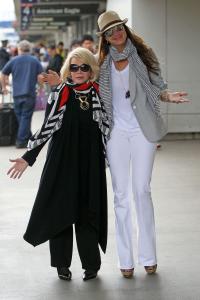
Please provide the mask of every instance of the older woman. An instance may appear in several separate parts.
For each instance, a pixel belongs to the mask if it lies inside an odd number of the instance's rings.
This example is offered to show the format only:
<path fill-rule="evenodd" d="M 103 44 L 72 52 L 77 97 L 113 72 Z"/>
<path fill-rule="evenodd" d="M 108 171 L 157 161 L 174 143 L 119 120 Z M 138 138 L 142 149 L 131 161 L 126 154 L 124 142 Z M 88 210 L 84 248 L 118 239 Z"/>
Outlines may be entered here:
<path fill-rule="evenodd" d="M 107 11 L 99 16 L 98 23 L 100 30 L 99 54 L 100 74 L 99 85 L 100 83 L 100 95 L 108 115 L 110 128 L 110 134 L 108 135 L 107 152 L 111 175 L 114 193 L 114 204 L 116 219 L 116 236 L 119 261 L 119 267 L 124 277 L 128 278 L 132 277 L 134 271 L 135 263 L 133 256 L 131 209 L 132 191 L 134 196 L 136 210 L 138 230 L 138 262 L 143 265 L 147 273 L 151 274 L 156 272 L 157 264 L 155 230 L 153 206 L 151 196 L 150 184 L 156 146 L 156 142 L 160 140 L 167 132 L 160 111 L 160 100 L 177 103 L 182 103 L 188 101 L 183 97 L 187 95 L 184 91 L 175 93 L 167 91 L 167 87 L 162 78 L 160 72 L 159 64 L 152 50 L 146 46 L 142 39 L 129 29 L 126 25 L 127 19 L 122 20 L 116 12 L 112 11 Z M 132 172 L 132 178 L 130 175 L 130 168 Z"/>
<path fill-rule="evenodd" d="M 51 265 L 57 268 L 59 279 L 70 280 L 72 275 L 69 269 L 72 257 L 73 229 L 74 223 L 78 249 L 83 269 L 84 269 L 83 280 L 88 280 L 96 277 L 101 264 L 101 258 L 98 243 L 105 253 L 107 241 L 107 196 L 104 151 L 104 144 L 108 130 L 107 116 L 98 95 L 98 84 L 94 81 L 98 73 L 98 66 L 92 53 L 88 49 L 78 48 L 70 53 L 61 70 L 62 82 L 58 76 L 52 80 L 58 85 L 49 97 L 45 120 L 40 130 L 29 140 L 27 152 L 20 158 L 11 160 L 14 164 L 8 172 L 11 178 L 19 178 L 28 166 L 32 166 L 45 143 L 51 138 L 46 160 L 42 174 L 38 192 L 24 239 L 35 246 L 50 240 Z M 48 75 L 43 75 L 48 81 L 56 73 L 52 72 Z"/>

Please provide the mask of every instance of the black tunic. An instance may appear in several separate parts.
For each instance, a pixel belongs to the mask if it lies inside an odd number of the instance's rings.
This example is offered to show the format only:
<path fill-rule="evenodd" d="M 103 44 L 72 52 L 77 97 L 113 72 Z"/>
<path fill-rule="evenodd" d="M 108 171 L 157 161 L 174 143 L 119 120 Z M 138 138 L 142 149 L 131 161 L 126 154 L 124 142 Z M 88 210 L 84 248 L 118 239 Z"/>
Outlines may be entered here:
<path fill-rule="evenodd" d="M 47 156 L 40 182 L 39 188 L 26 232 L 24 236 L 25 240 L 35 246 L 49 240 L 72 224 L 78 222 L 91 224 L 96 230 L 101 248 L 105 253 L 107 241 L 107 197 L 106 182 L 105 163 L 101 133 L 97 122 L 93 121 L 92 112 L 91 98 L 89 97 L 90 106 L 88 110 L 81 110 L 79 100 L 76 98 L 72 89 L 66 106 L 66 110 L 64 114 L 62 126 L 57 132 L 55 132 L 49 145 Z M 42 147 L 41 146 L 24 153 L 23 158 L 31 165 Z"/>

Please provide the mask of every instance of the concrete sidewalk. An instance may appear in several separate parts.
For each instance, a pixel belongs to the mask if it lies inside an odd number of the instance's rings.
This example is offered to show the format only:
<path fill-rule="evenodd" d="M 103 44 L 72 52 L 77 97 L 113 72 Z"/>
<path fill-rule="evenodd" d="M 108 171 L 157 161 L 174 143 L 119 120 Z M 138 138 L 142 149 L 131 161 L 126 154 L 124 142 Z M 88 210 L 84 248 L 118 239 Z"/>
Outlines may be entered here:
<path fill-rule="evenodd" d="M 129 280 L 122 278 L 117 266 L 114 226 L 113 198 L 109 170 L 108 174 L 109 216 L 109 230 L 108 247 L 106 255 L 102 255 L 102 267 L 99 273 L 99 277 L 89 282 L 82 282 L 82 272 L 78 255 L 75 247 L 72 265 L 73 278 L 71 282 L 65 282 L 58 279 L 55 270 L 49 266 L 49 255 L 47 243 L 35 248 L 26 243 L 22 237 L 26 227 L 36 193 L 41 172 L 45 157 L 45 148 L 41 153 L 35 165 L 27 170 L 26 174 L 19 180 L 11 180 L 5 175 L 10 165 L 7 159 L 21 156 L 24 151 L 10 147 L 0 147 L 0 299 L 25 300 L 60 300 L 64 299 L 71 300 L 88 300 L 92 299 L 99 300 L 125 300 L 129 299 L 142 300 L 200 300 L 200 289 L 199 285 L 200 271 L 200 160 L 200 141 L 168 141 L 162 143 L 162 149 L 157 152 L 152 183 L 152 192 L 155 210 L 158 252 L 158 274 L 151 276 L 146 275 L 141 265 L 136 268 L 134 278 Z M 34 130 L 41 124 L 42 112 L 34 114 Z"/>

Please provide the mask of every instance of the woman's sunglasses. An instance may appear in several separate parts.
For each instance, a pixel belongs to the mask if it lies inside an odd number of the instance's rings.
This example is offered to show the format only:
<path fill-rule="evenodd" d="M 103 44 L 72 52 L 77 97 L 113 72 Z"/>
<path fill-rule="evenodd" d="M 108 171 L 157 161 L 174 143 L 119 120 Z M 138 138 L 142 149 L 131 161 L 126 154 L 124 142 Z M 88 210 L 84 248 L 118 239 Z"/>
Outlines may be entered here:
<path fill-rule="evenodd" d="M 104 36 L 108 38 L 112 36 L 114 32 L 117 32 L 125 30 L 124 29 L 124 25 L 122 24 L 118 25 L 117 25 L 111 28 L 104 32 Z"/>
<path fill-rule="evenodd" d="M 90 71 L 91 68 L 90 67 L 88 64 L 76 65 L 78 64 L 70 64 L 69 70 L 71 71 L 69 72 L 78 72 L 79 68 L 81 70 L 79 71 L 86 72 Z"/>

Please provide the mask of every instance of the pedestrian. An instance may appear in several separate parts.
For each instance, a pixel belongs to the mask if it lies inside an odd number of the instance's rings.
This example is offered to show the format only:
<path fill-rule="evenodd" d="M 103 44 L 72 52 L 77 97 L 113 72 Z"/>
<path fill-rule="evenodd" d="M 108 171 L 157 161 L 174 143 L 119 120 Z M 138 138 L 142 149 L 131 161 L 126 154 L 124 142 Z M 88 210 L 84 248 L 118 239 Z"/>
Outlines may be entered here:
<path fill-rule="evenodd" d="M 133 249 L 136 250 L 132 242 L 131 204 L 133 192 L 137 217 L 138 239 L 138 261 L 145 269 L 147 273 L 151 274 L 156 272 L 157 265 L 155 227 L 153 206 L 151 196 L 150 184 L 156 146 L 156 142 L 160 140 L 167 132 L 160 111 L 160 100 L 166 102 L 183 103 L 189 101 L 184 98 L 188 93 L 183 92 L 169 92 L 166 85 L 161 76 L 158 60 L 152 50 L 145 45 L 144 41 L 129 28 L 126 26 L 127 19 L 122 20 L 116 12 L 112 11 L 107 11 L 99 16 L 98 23 L 100 31 L 98 34 L 100 37 L 98 58 L 99 56 L 100 74 L 99 82 L 100 88 L 100 95 L 109 118 L 110 132 L 108 136 L 107 149 L 107 156 L 111 173 L 114 196 L 114 203 L 116 226 L 116 238 L 119 261 L 119 267 L 124 277 L 129 278 L 133 276 L 135 266 L 135 262 L 133 256 Z"/>
<path fill-rule="evenodd" d="M 39 50 L 39 58 L 43 67 L 43 68 L 45 71 L 48 65 L 49 59 L 50 58 L 48 53 L 46 45 L 44 43 L 40 42 L 41 43 L 37 44 L 37 46 Z"/>
<path fill-rule="evenodd" d="M 48 66 L 47 67 L 46 71 L 51 70 L 57 72 L 59 75 L 62 66 L 63 64 L 63 59 L 61 55 L 57 53 L 57 50 L 55 45 L 51 45 L 49 46 L 48 46 L 47 50 L 50 57 Z"/>
<path fill-rule="evenodd" d="M 62 58 L 64 62 L 64 58 L 65 59 L 67 55 L 66 54 L 66 49 L 64 48 L 64 44 L 61 40 L 57 45 L 57 49 L 56 49 L 58 54 L 62 57 Z"/>
<path fill-rule="evenodd" d="M 10 59 L 10 55 L 7 50 L 7 48 L 8 40 L 2 40 L 1 42 L 2 46 L 0 48 L 0 71 L 2 70 L 5 65 L 9 60 Z"/>
<path fill-rule="evenodd" d="M 62 83 L 57 74 L 57 83 L 52 73 L 46 75 L 45 79 L 50 85 L 53 77 L 53 85 L 57 84 L 50 96 L 46 111 L 46 118 L 40 130 L 32 136 L 28 144 L 28 151 L 20 158 L 10 160 L 15 164 L 7 171 L 11 178 L 19 178 L 28 166 L 32 166 L 45 143 L 51 138 L 44 167 L 41 178 L 38 192 L 24 239 L 32 245 L 36 246 L 49 240 L 50 244 L 51 266 L 57 268 L 59 279 L 70 280 L 72 275 L 70 269 L 72 255 L 73 233 L 73 224 L 74 224 L 78 250 L 84 272 L 83 279 L 85 281 L 96 277 L 101 265 L 101 258 L 98 243 L 104 252 L 106 251 L 107 237 L 107 198 L 105 164 L 104 154 L 106 135 L 108 131 L 108 123 L 105 111 L 98 95 L 98 85 L 95 81 L 98 73 L 98 65 L 93 55 L 89 50 L 79 47 L 71 52 L 65 62 L 61 71 Z M 70 77 L 70 82 L 66 81 Z"/>
<path fill-rule="evenodd" d="M 18 51 L 19 55 L 13 58 L 6 64 L 2 70 L 1 79 L 2 87 L 2 91 L 4 94 L 8 94 L 7 84 L 10 73 L 12 76 L 13 95 L 14 103 L 14 109 L 18 122 L 18 129 L 16 143 L 16 148 L 26 148 L 28 140 L 32 134 L 31 133 L 31 122 L 36 100 L 36 86 L 38 78 L 38 75 L 42 73 L 43 69 L 38 59 L 34 57 L 30 54 L 31 50 L 31 44 L 26 40 L 22 40 L 18 45 Z"/>
<path fill-rule="evenodd" d="M 81 40 L 81 47 L 85 48 L 92 52 L 94 54 L 95 49 L 94 45 L 94 41 L 93 37 L 89 34 L 85 34 L 85 36 L 84 34 Z"/>
<path fill-rule="evenodd" d="M 1 76 L 1 71 L 5 65 L 10 59 L 10 55 L 8 51 L 7 52 L 7 48 L 8 40 L 2 40 L 1 43 L 2 44 L 0 48 L 0 74 Z M 2 88 L 0 83 L 0 93 L 2 93 Z M 9 84 L 9 81 L 6 83 Z"/>
<path fill-rule="evenodd" d="M 80 47 L 81 43 L 80 40 L 76 39 L 72 40 L 72 41 L 70 45 L 70 49 L 69 47 L 70 51 L 71 51 L 79 47 Z"/>

